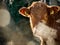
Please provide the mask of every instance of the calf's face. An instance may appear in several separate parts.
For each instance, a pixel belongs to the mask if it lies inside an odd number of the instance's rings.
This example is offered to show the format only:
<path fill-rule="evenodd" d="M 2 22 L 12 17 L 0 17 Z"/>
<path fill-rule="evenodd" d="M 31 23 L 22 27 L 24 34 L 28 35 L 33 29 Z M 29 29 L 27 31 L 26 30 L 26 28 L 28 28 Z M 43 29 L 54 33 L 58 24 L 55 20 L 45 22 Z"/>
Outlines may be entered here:
<path fill-rule="evenodd" d="M 49 16 L 51 16 L 58 12 L 58 7 L 56 6 L 49 6 L 42 2 L 33 2 L 31 6 L 27 7 L 24 7 L 19 10 L 19 13 L 24 16 L 27 17 L 31 18 L 29 19 L 33 21 L 29 23 L 33 23 L 33 25 L 37 24 L 37 22 L 42 22 L 46 24 L 49 20 L 49 18 L 48 20 Z"/>
<path fill-rule="evenodd" d="M 45 13 L 47 13 L 47 8 L 46 4 L 38 2 L 33 2 L 32 5 L 26 8 L 26 7 L 21 8 L 19 11 L 19 13 L 26 17 L 32 17 L 33 16 L 37 18 L 42 18 Z"/>

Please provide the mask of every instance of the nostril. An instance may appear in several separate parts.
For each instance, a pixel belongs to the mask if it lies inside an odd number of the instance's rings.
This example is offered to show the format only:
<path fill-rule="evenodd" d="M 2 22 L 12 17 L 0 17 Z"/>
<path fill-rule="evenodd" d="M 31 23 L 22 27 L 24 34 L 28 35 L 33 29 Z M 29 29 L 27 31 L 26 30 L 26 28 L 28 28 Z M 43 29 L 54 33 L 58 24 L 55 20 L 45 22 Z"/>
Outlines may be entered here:
<path fill-rule="evenodd" d="M 7 41 L 7 39 L 3 37 L 0 37 L 0 45 L 6 45 Z"/>

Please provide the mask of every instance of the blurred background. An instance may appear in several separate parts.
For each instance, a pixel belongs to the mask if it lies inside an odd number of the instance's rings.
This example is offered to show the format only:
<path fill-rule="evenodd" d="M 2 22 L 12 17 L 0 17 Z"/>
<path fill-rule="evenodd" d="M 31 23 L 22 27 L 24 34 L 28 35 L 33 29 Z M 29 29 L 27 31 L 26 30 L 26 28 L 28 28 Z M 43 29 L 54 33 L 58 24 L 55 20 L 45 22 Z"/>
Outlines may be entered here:
<path fill-rule="evenodd" d="M 22 7 L 26 7 L 30 6 L 32 2 L 37 1 L 41 1 L 39 0 L 6 0 L 6 3 L 10 12 L 11 15 L 15 22 L 16 25 L 17 23 L 18 27 L 23 31 L 21 32 L 25 34 L 24 35 L 28 38 L 32 40 L 36 43 L 36 45 L 40 44 L 39 43 L 39 41 L 34 40 L 33 37 L 30 26 L 29 21 L 29 19 L 24 17 L 18 13 L 18 10 Z M 60 0 L 40 0 L 48 4 L 49 5 L 53 6 L 54 5 L 59 5 L 60 7 Z M 37 44 L 37 43 L 38 43 L 39 44 Z M 31 44 L 30 43 L 30 45 L 31 45 Z"/>
<path fill-rule="evenodd" d="M 31 41 L 33 41 L 28 43 L 31 43 L 33 42 L 37 44 L 32 44 L 33 45 L 39 45 L 39 41 L 40 42 L 38 39 L 34 38 L 32 33 L 29 21 L 29 18 L 25 17 L 24 17 L 18 13 L 18 10 L 22 7 L 26 7 L 30 6 L 32 2 L 37 1 L 43 1 L 43 2 L 48 4 L 49 5 L 54 6 L 55 5 L 59 5 L 60 7 L 60 0 L 3 0 L 6 4 L 9 11 L 13 20 L 14 20 L 14 24 L 17 25 L 18 28 L 20 28 L 20 31 L 27 40 Z M 27 44 L 30 45 L 31 45 L 31 44 Z M 1 0 L 0 1 L 1 3 Z"/>
<path fill-rule="evenodd" d="M 26 18 L 20 15 L 19 15 L 18 11 L 21 7 L 25 6 L 26 7 L 30 5 L 33 1 L 41 1 L 39 0 L 6 0 L 6 3 L 11 14 L 11 15 L 16 23 L 18 23 L 18 22 L 22 20 L 20 19 L 26 19 Z M 60 0 L 41 0 L 43 1 L 49 5 L 60 5 Z M 27 20 L 28 20 L 28 19 L 27 18 Z"/>

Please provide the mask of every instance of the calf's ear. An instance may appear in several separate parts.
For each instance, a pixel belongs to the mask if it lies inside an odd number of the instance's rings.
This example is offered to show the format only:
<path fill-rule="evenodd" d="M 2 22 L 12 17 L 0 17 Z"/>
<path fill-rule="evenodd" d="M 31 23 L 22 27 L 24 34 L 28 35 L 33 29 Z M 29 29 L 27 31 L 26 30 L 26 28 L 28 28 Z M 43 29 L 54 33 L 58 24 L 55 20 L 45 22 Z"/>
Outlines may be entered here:
<path fill-rule="evenodd" d="M 25 8 L 27 7 L 23 7 L 19 9 L 19 14 L 24 15 L 22 16 L 28 17 L 29 15 L 29 9 Z"/>
<path fill-rule="evenodd" d="M 50 6 L 52 7 L 48 7 L 50 14 L 51 15 L 55 14 L 56 13 L 60 10 L 58 6 Z"/>
<path fill-rule="evenodd" d="M 57 13 L 59 9 L 57 8 L 59 7 L 54 6 L 56 7 L 52 6 L 54 7 L 51 7 L 52 12 L 51 10 L 52 13 L 54 10 L 54 13 Z"/>

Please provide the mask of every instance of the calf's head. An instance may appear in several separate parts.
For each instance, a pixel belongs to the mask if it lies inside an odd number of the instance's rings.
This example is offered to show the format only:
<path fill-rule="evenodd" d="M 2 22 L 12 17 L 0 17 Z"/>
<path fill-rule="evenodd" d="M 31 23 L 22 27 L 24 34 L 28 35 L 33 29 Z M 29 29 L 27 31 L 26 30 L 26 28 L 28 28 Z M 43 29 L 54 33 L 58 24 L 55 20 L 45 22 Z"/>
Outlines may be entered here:
<path fill-rule="evenodd" d="M 41 22 L 47 24 L 48 20 L 49 22 L 49 17 L 52 18 L 52 14 L 53 15 L 59 11 L 57 10 L 59 10 L 57 6 L 49 6 L 46 4 L 42 2 L 38 1 L 39 2 L 33 2 L 31 6 L 27 7 L 23 7 L 19 9 L 19 14 L 20 14 L 26 17 L 30 18 L 30 23 L 33 28 L 38 22 Z"/>

